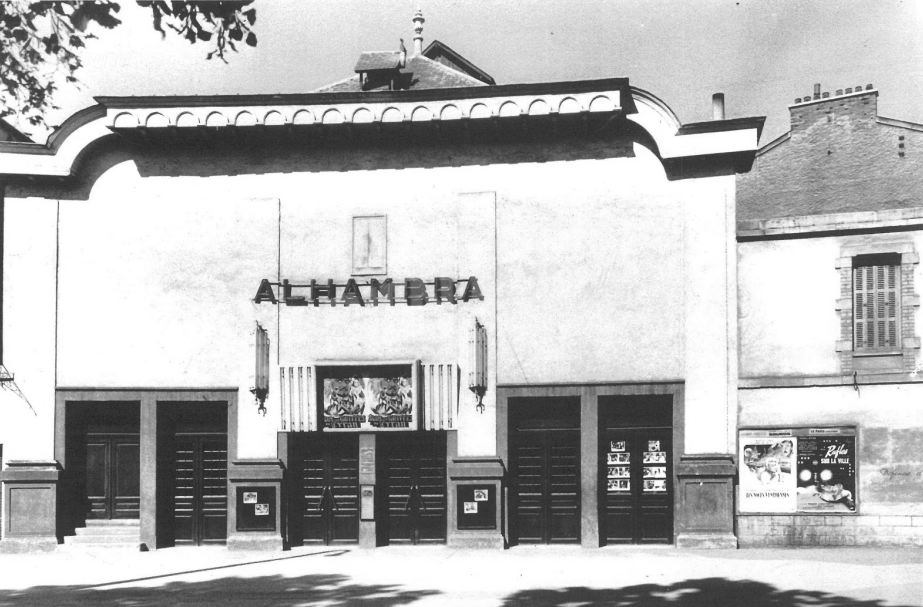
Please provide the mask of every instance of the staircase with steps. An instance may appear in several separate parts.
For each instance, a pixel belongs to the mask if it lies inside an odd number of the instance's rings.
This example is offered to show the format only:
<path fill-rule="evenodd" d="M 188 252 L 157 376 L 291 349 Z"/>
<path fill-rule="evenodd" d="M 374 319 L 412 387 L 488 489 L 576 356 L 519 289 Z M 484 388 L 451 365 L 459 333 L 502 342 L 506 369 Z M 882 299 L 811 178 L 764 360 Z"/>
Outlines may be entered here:
<path fill-rule="evenodd" d="M 65 536 L 63 547 L 72 548 L 101 548 L 139 550 L 140 538 L 140 521 L 136 519 L 113 519 L 111 520 L 86 520 L 86 527 L 76 528 L 76 536 Z"/>

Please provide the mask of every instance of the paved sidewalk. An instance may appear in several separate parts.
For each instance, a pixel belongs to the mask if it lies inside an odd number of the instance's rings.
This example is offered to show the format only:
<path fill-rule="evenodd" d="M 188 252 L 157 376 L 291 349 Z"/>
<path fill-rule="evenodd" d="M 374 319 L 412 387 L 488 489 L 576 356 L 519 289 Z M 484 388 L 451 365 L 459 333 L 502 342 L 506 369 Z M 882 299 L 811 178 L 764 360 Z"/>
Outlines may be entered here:
<path fill-rule="evenodd" d="M 504 552 L 458 551 L 440 547 L 388 547 L 365 552 L 354 548 L 313 547 L 272 554 L 227 552 L 224 548 L 184 548 L 145 553 L 104 551 L 60 552 L 50 554 L 0 555 L 0 605 L 56 606 L 61 605 L 248 605 L 311 606 L 374 605 L 550 606 L 640 605 L 658 607 L 701 607 L 719 605 L 763 607 L 923 606 L 923 549 L 900 550 L 863 548 L 711 551 L 693 551 L 670 548 L 611 547 L 588 551 L 575 547 L 518 547 Z"/>

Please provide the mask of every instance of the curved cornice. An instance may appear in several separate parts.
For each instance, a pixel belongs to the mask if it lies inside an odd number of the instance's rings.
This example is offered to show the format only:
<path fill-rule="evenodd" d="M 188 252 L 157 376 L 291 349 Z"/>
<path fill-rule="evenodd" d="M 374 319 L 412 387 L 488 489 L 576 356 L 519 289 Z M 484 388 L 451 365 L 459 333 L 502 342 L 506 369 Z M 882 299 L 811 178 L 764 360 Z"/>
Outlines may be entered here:
<path fill-rule="evenodd" d="M 661 159 L 755 151 L 762 119 L 740 119 L 683 126 L 669 107 L 654 95 L 629 85 L 626 78 L 600 80 L 422 90 L 306 94 L 126 97 L 96 97 L 98 104 L 72 115 L 45 145 L 24 143 L 0 143 L 0 175 L 48 176 L 65 177 L 73 174 L 78 157 L 94 142 L 113 133 L 167 129 L 241 129 L 267 127 L 383 123 L 427 123 L 443 121 L 511 120 L 526 116 L 604 114 L 625 115 L 646 130 L 656 142 Z"/>

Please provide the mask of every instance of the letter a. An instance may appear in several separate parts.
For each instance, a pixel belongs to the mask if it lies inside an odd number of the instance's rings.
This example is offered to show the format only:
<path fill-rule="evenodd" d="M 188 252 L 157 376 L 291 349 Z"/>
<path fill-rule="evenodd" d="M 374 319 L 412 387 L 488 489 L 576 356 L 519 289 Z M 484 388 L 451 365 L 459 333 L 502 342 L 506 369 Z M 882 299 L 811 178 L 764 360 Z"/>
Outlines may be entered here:
<path fill-rule="evenodd" d="M 473 298 L 480 300 L 484 299 L 477 280 L 475 276 L 470 276 L 467 282 L 465 290 L 462 297 L 462 301 L 466 302 Z"/>
<path fill-rule="evenodd" d="M 277 303 L 272 287 L 268 279 L 262 279 L 257 292 L 254 298 L 254 302 L 258 304 L 264 301 L 268 301 L 274 304 Z"/>

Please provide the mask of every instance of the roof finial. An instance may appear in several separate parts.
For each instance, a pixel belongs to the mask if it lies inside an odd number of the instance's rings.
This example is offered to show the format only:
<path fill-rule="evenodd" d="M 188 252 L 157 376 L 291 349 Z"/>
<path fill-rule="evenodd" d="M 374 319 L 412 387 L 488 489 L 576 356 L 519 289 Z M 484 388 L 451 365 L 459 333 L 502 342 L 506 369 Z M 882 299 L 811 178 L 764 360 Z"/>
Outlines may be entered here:
<path fill-rule="evenodd" d="M 413 48 L 414 55 L 420 55 L 423 51 L 423 40 L 422 31 L 425 20 L 422 14 L 422 10 L 418 9 L 413 17 L 412 21 L 414 25 L 414 36 L 413 40 L 414 44 L 414 50 Z"/>

